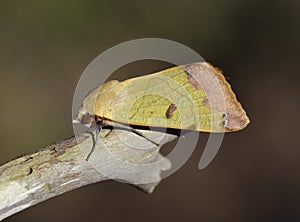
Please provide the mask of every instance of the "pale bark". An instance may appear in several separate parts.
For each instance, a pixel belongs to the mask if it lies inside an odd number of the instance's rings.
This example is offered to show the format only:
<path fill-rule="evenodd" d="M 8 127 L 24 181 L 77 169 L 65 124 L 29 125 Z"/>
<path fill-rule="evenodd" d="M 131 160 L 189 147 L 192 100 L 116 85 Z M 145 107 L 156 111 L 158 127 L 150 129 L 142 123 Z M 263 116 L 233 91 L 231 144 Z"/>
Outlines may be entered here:
<path fill-rule="evenodd" d="M 0 166 L 0 221 L 5 218 L 29 207 L 48 199 L 83 186 L 113 178 L 119 180 L 134 184 L 149 193 L 153 191 L 155 187 L 160 181 L 161 171 L 166 170 L 170 168 L 170 162 L 159 154 L 160 146 L 158 147 L 152 144 L 144 138 L 126 130 L 119 130 L 115 129 L 112 131 L 104 129 L 101 133 L 100 138 L 95 150 L 88 162 L 85 159 L 92 146 L 92 134 L 88 133 L 82 135 L 78 138 L 73 137 L 19 157 Z M 144 130 L 139 130 L 142 134 L 162 145 L 176 138 L 176 136 L 163 133 Z"/>

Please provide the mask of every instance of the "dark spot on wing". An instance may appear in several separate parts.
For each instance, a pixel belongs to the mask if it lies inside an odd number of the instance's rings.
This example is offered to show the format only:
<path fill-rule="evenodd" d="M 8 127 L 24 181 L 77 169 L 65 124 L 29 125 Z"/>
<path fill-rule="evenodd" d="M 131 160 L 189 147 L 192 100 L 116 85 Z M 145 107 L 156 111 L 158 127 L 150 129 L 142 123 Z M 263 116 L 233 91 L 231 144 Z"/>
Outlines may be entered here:
<path fill-rule="evenodd" d="M 168 108 L 165 115 L 166 115 L 166 118 L 170 119 L 172 117 L 173 113 L 177 108 L 175 104 L 171 104 Z"/>

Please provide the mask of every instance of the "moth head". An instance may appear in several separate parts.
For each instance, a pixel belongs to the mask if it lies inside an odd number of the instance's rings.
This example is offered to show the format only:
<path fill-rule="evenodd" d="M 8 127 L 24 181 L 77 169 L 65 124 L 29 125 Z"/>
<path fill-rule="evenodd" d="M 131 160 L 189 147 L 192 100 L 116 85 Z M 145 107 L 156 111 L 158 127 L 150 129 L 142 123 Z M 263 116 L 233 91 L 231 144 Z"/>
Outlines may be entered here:
<path fill-rule="evenodd" d="M 97 88 L 93 90 L 89 92 L 89 93 L 84 99 L 81 107 L 75 120 L 73 120 L 73 123 L 79 123 L 84 125 L 89 128 L 94 126 L 96 120 L 95 111 L 95 102 L 98 95 L 98 90 Z"/>
<path fill-rule="evenodd" d="M 80 108 L 77 116 L 75 120 L 73 120 L 73 123 L 78 123 L 82 124 L 87 127 L 89 128 L 93 127 L 96 119 L 96 116 L 92 113 L 94 113 L 92 107 L 89 103 L 85 103 L 85 101 L 84 101 L 81 108 Z"/>
<path fill-rule="evenodd" d="M 90 128 L 94 126 L 96 118 L 95 119 L 95 115 L 91 115 L 91 114 L 82 109 L 81 108 L 76 119 L 72 121 L 74 122 L 72 123 L 78 123 L 82 124 L 87 127 Z"/>

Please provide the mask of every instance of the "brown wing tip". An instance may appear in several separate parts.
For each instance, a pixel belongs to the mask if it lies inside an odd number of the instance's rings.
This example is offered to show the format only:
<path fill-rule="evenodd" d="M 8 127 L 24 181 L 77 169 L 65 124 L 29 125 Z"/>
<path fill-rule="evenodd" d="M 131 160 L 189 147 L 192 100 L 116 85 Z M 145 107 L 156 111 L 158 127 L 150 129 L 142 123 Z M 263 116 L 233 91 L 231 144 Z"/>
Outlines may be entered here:
<path fill-rule="evenodd" d="M 188 64 L 182 66 L 189 75 L 190 81 L 196 88 L 203 88 L 206 92 L 208 97 L 213 98 L 213 99 L 217 98 L 217 101 L 221 101 L 225 99 L 226 106 L 224 107 L 221 102 L 220 104 L 216 103 L 210 104 L 213 109 L 226 112 L 226 116 L 224 119 L 224 125 L 226 132 L 238 131 L 243 129 L 251 122 L 242 106 L 238 101 L 235 94 L 232 89 L 230 85 L 226 80 L 222 72 L 219 68 L 215 67 L 211 64 L 206 62 L 198 62 L 196 63 Z M 209 76 L 216 76 L 222 89 L 223 95 L 221 96 L 217 96 L 215 95 L 221 92 L 217 91 L 211 90 L 211 83 L 207 80 L 210 80 Z"/>
<path fill-rule="evenodd" d="M 226 109 L 228 116 L 227 118 L 228 122 L 226 126 L 227 131 L 237 131 L 241 130 L 245 128 L 249 125 L 250 121 L 250 120 L 246 113 L 241 104 L 237 99 L 236 95 L 232 89 L 230 84 L 226 81 L 224 76 L 223 75 L 221 70 L 217 69 L 217 71 L 221 74 L 224 79 L 224 84 L 225 88 L 227 88 L 226 92 L 228 93 L 226 97 L 228 98 L 227 103 L 226 101 L 227 106 Z"/>
<path fill-rule="evenodd" d="M 222 70 L 210 64 L 209 63 L 210 68 L 211 66 L 219 76 L 219 77 L 222 81 L 224 85 L 224 89 L 226 89 L 226 91 L 227 103 L 226 101 L 227 106 L 226 108 L 228 116 L 227 117 L 227 121 L 226 129 L 229 131 L 237 131 L 241 130 L 245 128 L 249 125 L 250 121 L 250 120 L 246 113 L 241 104 L 237 99 L 236 95 L 232 89 L 231 86 L 226 80 L 223 74 Z"/>
<path fill-rule="evenodd" d="M 227 119 L 226 117 L 227 122 L 225 127 L 228 132 L 241 130 L 245 128 L 249 125 L 250 121 L 250 120 L 242 106 L 240 102 L 238 101 L 236 96 L 232 89 L 230 84 L 226 81 L 225 77 L 221 69 L 218 68 L 209 63 L 204 64 L 212 68 L 219 78 L 219 80 L 223 83 L 224 91 L 226 95 L 227 105 L 226 109 L 227 113 Z"/>

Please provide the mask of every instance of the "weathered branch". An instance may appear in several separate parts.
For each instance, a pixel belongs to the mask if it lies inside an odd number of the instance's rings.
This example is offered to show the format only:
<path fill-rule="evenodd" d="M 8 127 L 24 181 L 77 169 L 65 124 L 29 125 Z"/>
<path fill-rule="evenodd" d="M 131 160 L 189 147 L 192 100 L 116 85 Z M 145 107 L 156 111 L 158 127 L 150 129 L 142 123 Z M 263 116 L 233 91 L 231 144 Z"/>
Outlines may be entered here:
<path fill-rule="evenodd" d="M 144 138 L 126 130 L 102 130 L 99 142 L 88 163 L 85 159 L 92 146 L 92 139 L 93 135 L 88 133 L 82 135 L 77 139 L 74 137 L 57 143 L 31 153 L 25 155 L 6 163 L 0 167 L 0 220 L 5 218 L 29 207 L 53 197 L 83 186 L 113 178 L 136 185 L 150 194 L 160 181 L 160 177 L 161 171 L 170 168 L 170 162 L 159 154 L 160 147 L 155 146 Z M 162 133 L 144 130 L 139 130 L 142 134 L 162 145 L 176 138 L 176 136 Z"/>

